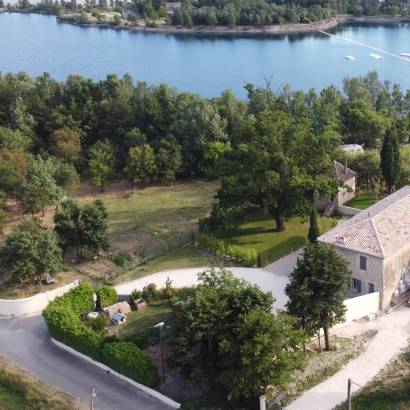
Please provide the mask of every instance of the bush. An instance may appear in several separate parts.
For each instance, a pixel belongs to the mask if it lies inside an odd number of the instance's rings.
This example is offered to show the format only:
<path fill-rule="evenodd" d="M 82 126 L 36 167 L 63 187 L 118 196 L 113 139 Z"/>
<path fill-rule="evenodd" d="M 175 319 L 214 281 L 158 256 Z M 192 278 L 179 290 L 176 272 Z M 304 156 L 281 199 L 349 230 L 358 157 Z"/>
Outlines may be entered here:
<path fill-rule="evenodd" d="M 114 287 L 108 286 L 104 286 L 99 289 L 98 289 L 96 293 L 97 295 L 97 307 L 101 310 L 108 306 L 115 304 L 118 300 L 118 296 L 117 292 Z"/>
<path fill-rule="evenodd" d="M 142 292 L 139 290 L 135 289 L 131 292 L 130 297 L 130 305 L 132 306 L 134 305 L 134 301 L 142 298 Z"/>
<path fill-rule="evenodd" d="M 234 244 L 227 243 L 226 241 L 221 240 L 209 235 L 203 234 L 198 234 L 198 241 L 199 245 L 205 248 L 209 249 L 213 249 L 217 251 L 217 253 L 224 255 L 228 255 L 232 257 L 242 261 L 249 265 L 256 265 L 258 262 L 258 254 L 256 250 L 252 248 L 246 248 L 242 246 Z"/>
<path fill-rule="evenodd" d="M 118 254 L 110 256 L 110 259 L 114 264 L 122 268 L 125 268 L 129 266 L 132 262 L 132 258 L 130 255 L 126 254 Z"/>
<path fill-rule="evenodd" d="M 82 283 L 62 296 L 57 298 L 52 302 L 48 306 L 42 313 L 48 326 L 49 332 L 52 337 L 97 360 L 99 359 L 99 352 L 103 343 L 102 336 L 94 332 L 80 321 L 80 316 L 94 310 L 94 302 L 93 298 L 94 292 L 92 286 L 86 283 Z"/>
<path fill-rule="evenodd" d="M 157 380 L 157 375 L 156 368 L 149 357 L 145 353 L 132 343 L 128 342 L 112 342 L 104 345 L 101 351 L 101 358 L 104 363 L 113 369 L 128 377 L 138 382 L 148 386 L 153 386 Z"/>
<path fill-rule="evenodd" d="M 87 325 L 93 330 L 98 333 L 105 329 L 108 323 L 106 317 L 102 315 L 99 315 L 97 318 L 93 319 L 92 318 L 87 321 Z"/>
<path fill-rule="evenodd" d="M 144 287 L 142 293 L 142 298 L 148 302 L 150 301 L 157 300 L 158 298 L 158 293 L 156 284 L 152 283 L 151 283 Z"/>
<path fill-rule="evenodd" d="M 167 278 L 164 289 L 162 289 L 162 297 L 166 299 L 170 300 L 174 297 L 176 293 L 174 288 L 172 286 L 172 281 L 168 276 Z"/>

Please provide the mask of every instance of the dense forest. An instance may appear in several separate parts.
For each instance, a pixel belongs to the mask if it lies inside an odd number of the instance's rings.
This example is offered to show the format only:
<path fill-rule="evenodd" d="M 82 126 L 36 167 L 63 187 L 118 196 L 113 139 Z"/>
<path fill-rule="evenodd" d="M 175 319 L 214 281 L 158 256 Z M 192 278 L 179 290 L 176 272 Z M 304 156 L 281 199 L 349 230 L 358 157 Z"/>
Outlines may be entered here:
<path fill-rule="evenodd" d="M 202 25 L 226 25 L 230 26 L 241 25 L 253 25 L 257 26 L 288 23 L 309 23 L 331 18 L 339 14 L 365 15 L 369 16 L 383 14 L 405 16 L 409 14 L 409 4 L 407 0 L 401 2 L 394 0 L 314 0 L 296 0 L 292 1 L 274 0 L 184 0 L 181 9 L 177 9 L 173 15 L 172 20 L 175 25 L 193 26 Z"/>
<path fill-rule="evenodd" d="M 383 15 L 410 16 L 409 0 L 400 1 L 394 0 L 297 0 L 290 1 L 280 0 L 183 0 L 180 8 L 176 7 L 174 11 L 167 14 L 166 4 L 165 0 L 134 0 L 130 2 L 118 0 L 86 0 L 84 5 L 77 4 L 76 0 L 45 0 L 35 5 L 30 4 L 29 0 L 19 0 L 16 7 L 21 10 L 28 10 L 57 15 L 64 9 L 90 12 L 98 18 L 99 11 L 110 8 L 118 12 L 127 10 L 126 17 L 129 22 L 134 22 L 137 18 L 154 20 L 160 18 L 167 18 L 170 24 L 187 27 L 220 25 L 229 26 L 241 25 L 246 26 L 250 25 L 255 26 L 290 23 L 309 23 L 331 18 L 339 14 L 349 14 L 357 16 L 372 16 Z M 0 0 L 0 8 L 5 6 L 12 7 L 4 0 Z M 119 25 L 120 21 L 119 16 L 112 24 Z"/>
<path fill-rule="evenodd" d="M 102 191 L 105 184 L 115 179 L 126 178 L 137 187 L 156 181 L 167 185 L 179 178 L 222 178 L 225 189 L 219 196 L 219 204 L 227 203 L 225 211 L 237 212 L 229 204 L 235 201 L 240 209 L 255 205 L 276 212 L 278 203 L 289 203 L 289 198 L 278 202 L 279 194 L 275 189 L 281 184 L 294 187 L 299 198 L 308 198 L 313 191 L 330 192 L 335 182 L 327 178 L 332 160 L 338 156 L 338 148 L 342 142 L 354 142 L 370 148 L 362 162 L 354 164 L 362 170 L 362 186 L 376 184 L 378 152 L 387 130 L 392 130 L 400 143 L 405 144 L 409 141 L 410 92 L 403 92 L 399 86 L 381 82 L 375 72 L 364 77 L 344 79 L 344 93 L 331 86 L 318 93 L 313 89 L 308 92 L 292 91 L 287 85 L 277 94 L 268 87 L 263 88 L 247 85 L 248 98 L 244 101 L 237 98 L 228 90 L 217 98 L 206 99 L 194 94 L 179 92 L 167 85 L 149 86 L 142 82 L 134 83 L 131 77 L 110 75 L 101 82 L 73 75 L 59 83 L 46 74 L 33 79 L 24 73 L 0 75 L 0 197 L 3 204 L 7 197 L 17 199 L 22 210 L 33 214 L 58 201 L 64 191 L 77 185 L 81 179 L 89 179 Z M 410 179 L 408 168 L 402 167 L 399 185 L 407 184 Z M 260 174 L 270 183 L 260 186 L 248 184 L 258 179 Z M 287 170 L 292 169 L 292 175 L 282 174 L 284 162 Z M 286 209 L 280 218 L 298 209 Z M 249 170 L 254 170 L 255 175 L 249 175 Z M 266 191 L 268 184 L 273 191 Z"/>

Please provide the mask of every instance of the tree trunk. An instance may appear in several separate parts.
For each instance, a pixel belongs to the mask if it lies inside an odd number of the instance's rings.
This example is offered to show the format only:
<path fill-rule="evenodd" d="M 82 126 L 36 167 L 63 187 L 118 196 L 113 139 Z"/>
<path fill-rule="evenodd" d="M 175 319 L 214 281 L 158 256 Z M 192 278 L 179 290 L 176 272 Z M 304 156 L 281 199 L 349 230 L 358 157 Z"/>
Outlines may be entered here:
<path fill-rule="evenodd" d="M 328 327 L 323 327 L 325 342 L 325 349 L 326 351 L 330 351 L 330 344 L 329 335 L 329 331 Z"/>
<path fill-rule="evenodd" d="M 319 353 L 322 353 L 321 339 L 320 336 L 320 327 L 317 333 L 318 341 Z"/>
<path fill-rule="evenodd" d="M 284 223 L 284 216 L 280 214 L 276 213 L 273 216 L 276 223 L 276 226 L 275 231 L 277 232 L 281 232 L 285 230 Z"/>

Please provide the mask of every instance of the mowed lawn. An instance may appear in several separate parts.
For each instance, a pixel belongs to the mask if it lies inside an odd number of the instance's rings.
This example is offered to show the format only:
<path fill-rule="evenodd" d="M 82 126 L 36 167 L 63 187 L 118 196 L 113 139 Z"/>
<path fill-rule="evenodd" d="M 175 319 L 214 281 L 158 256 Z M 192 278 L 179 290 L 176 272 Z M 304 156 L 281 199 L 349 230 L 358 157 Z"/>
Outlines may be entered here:
<path fill-rule="evenodd" d="M 357 196 L 353 198 L 345 204 L 346 206 L 363 210 L 366 209 L 377 202 L 384 197 L 379 194 L 378 196 L 375 192 L 362 192 L 357 194 Z"/>
<path fill-rule="evenodd" d="M 270 263 L 302 247 L 305 243 L 309 227 L 308 218 L 294 217 L 285 222 L 285 230 L 282 232 L 275 232 L 275 222 L 270 216 L 262 212 L 258 212 L 248 217 L 245 221 L 239 228 L 232 231 L 226 232 L 218 237 L 245 247 L 252 248 L 260 253 L 263 264 Z M 321 218 L 319 220 L 319 227 L 322 234 L 336 225 L 336 220 L 329 218 Z"/>

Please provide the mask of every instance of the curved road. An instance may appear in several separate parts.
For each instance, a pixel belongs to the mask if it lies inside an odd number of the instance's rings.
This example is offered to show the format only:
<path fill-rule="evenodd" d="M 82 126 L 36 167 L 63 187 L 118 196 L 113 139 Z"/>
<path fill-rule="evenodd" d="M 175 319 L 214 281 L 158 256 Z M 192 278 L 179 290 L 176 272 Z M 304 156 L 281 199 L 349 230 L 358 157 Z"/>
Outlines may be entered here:
<path fill-rule="evenodd" d="M 0 319 L 0 354 L 12 359 L 20 366 L 30 371 L 37 376 L 55 386 L 79 398 L 85 402 L 89 402 L 91 386 L 95 386 L 97 393 L 95 401 L 95 408 L 99 410 L 133 410 L 137 409 L 152 410 L 169 410 L 168 406 L 131 386 L 112 375 L 108 374 L 95 366 L 60 349 L 51 342 L 45 322 L 41 315 L 27 318 Z"/>

